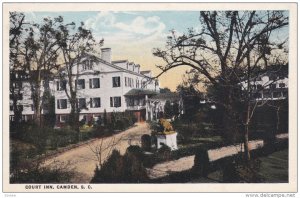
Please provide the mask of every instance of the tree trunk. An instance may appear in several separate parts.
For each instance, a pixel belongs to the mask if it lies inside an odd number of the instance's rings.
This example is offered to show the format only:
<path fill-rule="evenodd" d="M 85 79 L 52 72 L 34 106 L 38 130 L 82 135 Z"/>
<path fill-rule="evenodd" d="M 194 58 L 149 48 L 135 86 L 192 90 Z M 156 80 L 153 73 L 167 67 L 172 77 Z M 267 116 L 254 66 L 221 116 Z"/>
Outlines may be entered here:
<path fill-rule="evenodd" d="M 244 148 L 245 160 L 248 161 L 250 160 L 250 156 L 249 143 L 249 132 L 250 116 L 251 107 L 250 109 L 250 103 L 248 100 L 247 106 L 246 119 L 244 133 Z"/>

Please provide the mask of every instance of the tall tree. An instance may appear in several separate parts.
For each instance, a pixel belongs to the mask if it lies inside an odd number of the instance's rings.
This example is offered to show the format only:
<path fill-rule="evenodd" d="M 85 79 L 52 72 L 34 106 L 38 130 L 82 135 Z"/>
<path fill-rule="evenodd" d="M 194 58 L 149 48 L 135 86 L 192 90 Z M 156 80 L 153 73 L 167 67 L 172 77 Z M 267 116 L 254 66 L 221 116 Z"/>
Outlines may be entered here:
<path fill-rule="evenodd" d="M 168 38 L 166 45 L 166 49 L 154 49 L 153 55 L 161 58 L 165 61 L 165 65 L 157 65 L 163 71 L 158 76 L 171 69 L 181 66 L 189 66 L 198 74 L 200 79 L 207 85 L 215 86 L 221 93 L 215 102 L 222 106 L 226 113 L 223 123 L 225 131 L 234 130 L 239 132 L 239 119 L 243 126 L 242 130 L 244 142 L 245 156 L 247 160 L 250 159 L 248 140 L 248 134 L 251 117 L 255 108 L 251 103 L 253 90 L 251 84 L 257 75 L 259 70 L 266 69 L 272 64 L 283 64 L 287 62 L 288 58 L 288 47 L 287 43 L 288 37 L 287 27 L 289 23 L 288 13 L 284 11 L 201 11 L 199 20 L 201 27 L 199 32 L 192 28 L 188 30 L 188 33 L 178 36 L 174 30 Z M 237 103 L 243 102 L 243 107 L 244 111 L 240 113 Z M 242 82 L 247 82 L 241 87 Z M 239 93 L 241 89 L 244 93 Z"/>
<path fill-rule="evenodd" d="M 18 102 L 22 99 L 22 96 L 20 84 L 21 83 L 19 77 L 17 73 L 23 73 L 24 75 L 25 71 L 21 60 L 22 52 L 22 42 L 27 24 L 25 21 L 25 15 L 22 13 L 14 12 L 10 12 L 9 15 L 10 20 L 9 43 L 9 52 L 10 60 L 9 58 L 10 76 L 10 100 L 11 100 L 14 113 L 14 121 L 16 124 L 20 122 L 22 118 L 22 109 Z"/>
<path fill-rule="evenodd" d="M 23 54 L 24 52 L 24 62 L 26 65 L 26 69 L 30 76 L 30 87 L 33 101 L 34 113 L 34 119 L 37 125 L 41 126 L 41 115 L 43 103 L 42 99 L 43 95 L 42 90 L 47 90 L 47 83 L 49 83 L 49 78 L 51 75 L 51 73 L 58 69 L 58 65 L 59 51 L 60 47 L 56 38 L 58 29 L 62 25 L 63 19 L 61 16 L 53 19 L 49 18 L 44 18 L 42 24 L 34 24 L 29 30 L 28 36 L 25 38 Z M 42 82 L 46 82 L 43 84 L 46 86 L 43 86 Z"/>
<path fill-rule="evenodd" d="M 59 43 L 60 49 L 62 56 L 63 64 L 62 72 L 59 71 L 60 79 L 67 82 L 64 88 L 65 92 L 70 103 L 71 109 L 69 120 L 74 129 L 78 132 L 78 138 L 80 138 L 79 134 L 79 114 L 81 110 L 78 101 L 78 96 L 77 92 L 78 88 L 77 84 L 78 80 L 79 72 L 79 67 L 81 63 L 82 59 L 86 53 L 93 52 L 95 48 L 95 46 L 100 47 L 104 41 L 102 39 L 98 44 L 93 36 L 92 32 L 88 29 L 85 28 L 84 23 L 81 23 L 79 27 L 76 30 L 76 25 L 75 23 L 60 25 L 60 30 L 56 38 Z"/>

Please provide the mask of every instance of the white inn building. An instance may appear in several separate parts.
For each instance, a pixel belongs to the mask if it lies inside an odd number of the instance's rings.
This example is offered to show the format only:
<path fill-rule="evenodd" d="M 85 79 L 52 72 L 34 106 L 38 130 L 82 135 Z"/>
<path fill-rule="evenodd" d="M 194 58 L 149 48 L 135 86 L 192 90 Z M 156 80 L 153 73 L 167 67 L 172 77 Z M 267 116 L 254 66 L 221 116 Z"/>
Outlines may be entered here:
<path fill-rule="evenodd" d="M 73 86 L 77 85 L 77 98 L 80 109 L 80 121 L 84 118 L 87 122 L 92 120 L 96 120 L 103 115 L 105 109 L 108 114 L 112 112 L 119 112 L 132 111 L 139 121 L 152 119 L 148 99 L 159 92 L 159 85 L 158 81 L 153 79 L 150 71 L 140 71 L 140 65 L 126 60 L 115 61 L 111 61 L 111 48 L 101 48 L 101 58 L 87 54 L 81 59 L 80 63 L 72 68 L 72 72 L 74 76 L 73 81 Z M 51 93 L 55 98 L 55 104 L 56 124 L 65 123 L 71 111 L 71 107 L 66 93 L 70 92 L 67 78 L 63 78 L 65 70 L 63 68 L 54 78 L 50 80 L 47 86 Z M 21 86 L 23 97 L 18 103 L 23 107 L 22 115 L 25 121 L 32 119 L 34 114 L 32 106 L 33 105 L 30 86 L 22 79 Z M 11 106 L 10 111 L 11 120 L 13 120 L 13 109 Z M 43 93 L 44 88 L 41 89 Z M 12 107 L 12 100 L 10 102 Z"/>

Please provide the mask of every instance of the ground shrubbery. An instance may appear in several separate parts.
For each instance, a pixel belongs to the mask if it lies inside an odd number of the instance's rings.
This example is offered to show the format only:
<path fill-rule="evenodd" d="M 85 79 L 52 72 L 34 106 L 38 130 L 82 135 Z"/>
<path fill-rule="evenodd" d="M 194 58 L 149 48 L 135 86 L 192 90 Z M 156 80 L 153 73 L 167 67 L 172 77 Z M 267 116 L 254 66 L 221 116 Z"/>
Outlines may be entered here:
<path fill-rule="evenodd" d="M 129 146 L 127 150 L 124 156 L 123 156 L 116 150 L 113 151 L 111 155 L 101 166 L 96 168 L 94 177 L 91 182 L 94 183 L 142 183 L 148 181 L 146 170 L 142 163 L 143 157 L 142 150 L 137 146 Z"/>

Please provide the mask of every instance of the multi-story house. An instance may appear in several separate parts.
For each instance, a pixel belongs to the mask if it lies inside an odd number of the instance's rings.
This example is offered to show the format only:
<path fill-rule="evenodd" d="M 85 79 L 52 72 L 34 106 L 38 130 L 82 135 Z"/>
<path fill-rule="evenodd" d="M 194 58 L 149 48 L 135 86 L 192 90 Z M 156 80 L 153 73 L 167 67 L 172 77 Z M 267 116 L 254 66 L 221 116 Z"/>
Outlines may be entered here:
<path fill-rule="evenodd" d="M 37 71 L 26 72 L 22 71 L 10 72 L 10 113 L 9 111 L 10 117 L 10 121 L 14 121 L 14 107 L 13 102 L 15 99 L 17 104 L 16 106 L 22 113 L 22 121 L 28 121 L 34 119 L 34 103 L 33 99 L 34 95 L 33 93 L 36 88 L 36 82 L 35 80 L 38 74 Z M 48 107 L 42 99 L 44 95 L 45 91 L 49 91 L 49 94 L 54 95 L 54 90 L 52 81 L 51 76 L 49 72 L 45 72 L 45 70 L 41 70 L 39 75 L 43 79 L 40 84 L 40 96 L 41 100 L 40 102 L 41 110 L 41 114 L 44 114 L 48 112 L 47 106 Z"/>
<path fill-rule="evenodd" d="M 73 80 L 73 86 L 77 85 L 76 93 L 80 114 L 80 120 L 84 119 L 86 122 L 99 119 L 105 111 L 109 114 L 112 112 L 117 112 L 132 111 L 136 116 L 138 121 L 143 121 L 149 119 L 147 111 L 148 110 L 147 103 L 148 98 L 159 93 L 159 85 L 158 80 L 153 79 L 150 71 L 140 71 L 140 65 L 126 60 L 116 61 L 111 61 L 111 48 L 103 48 L 101 51 L 101 57 L 87 54 L 81 59 L 80 63 L 72 68 Z M 67 78 L 63 77 L 66 71 L 63 67 L 54 77 L 49 83 L 44 83 L 55 98 L 55 105 L 56 123 L 59 125 L 66 122 L 71 111 L 71 107 L 67 93 L 70 93 L 69 86 Z M 34 114 L 32 95 L 29 83 L 25 77 L 19 84 L 24 96 L 19 102 L 23 107 L 22 115 L 26 118 L 24 120 L 32 119 Z M 13 112 L 11 108 L 10 115 L 13 120 Z M 41 96 L 45 89 L 41 89 Z"/>
<path fill-rule="evenodd" d="M 107 113 L 114 112 L 133 111 L 139 121 L 147 120 L 146 105 L 146 100 L 151 96 L 156 94 L 159 90 L 159 85 L 157 80 L 152 80 L 151 71 L 140 71 L 140 65 L 125 60 L 117 61 L 111 61 L 111 48 L 103 48 L 101 51 L 101 58 L 96 57 L 91 55 L 87 55 L 82 58 L 81 62 L 78 66 L 74 66 L 72 72 L 77 78 L 77 95 L 80 112 L 80 120 L 84 119 L 88 121 L 93 119 L 96 120 L 104 113 L 104 109 Z M 64 88 L 68 89 L 67 81 L 57 77 L 54 81 L 56 85 L 55 96 L 57 122 L 62 123 L 66 121 L 67 117 L 71 110 L 67 95 Z"/>
<path fill-rule="evenodd" d="M 283 66 L 279 68 L 278 67 L 277 72 L 273 71 L 275 69 L 266 72 L 259 75 L 250 82 L 250 88 L 252 95 L 253 98 L 258 101 L 261 100 L 274 100 L 272 101 L 286 99 L 288 96 L 288 77 L 287 66 Z M 247 87 L 247 82 L 245 81 L 241 83 L 242 87 L 242 89 L 246 89 Z M 279 74 L 278 70 L 283 70 Z"/>

